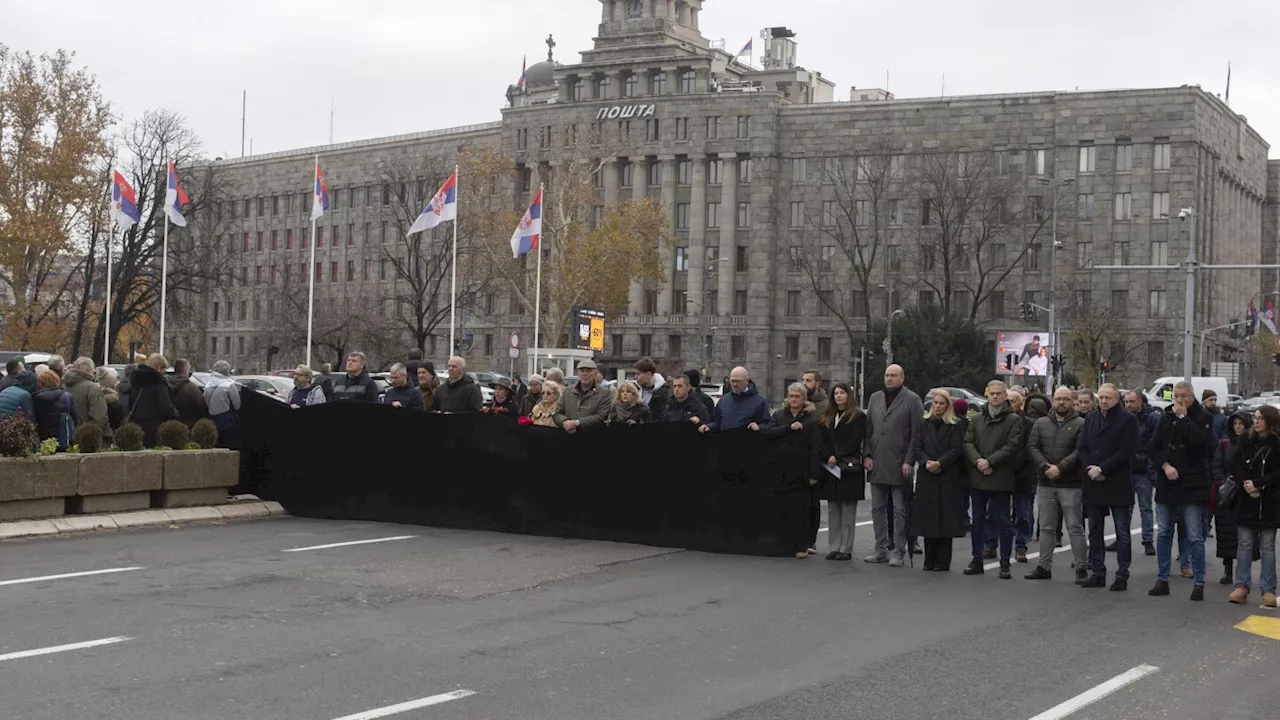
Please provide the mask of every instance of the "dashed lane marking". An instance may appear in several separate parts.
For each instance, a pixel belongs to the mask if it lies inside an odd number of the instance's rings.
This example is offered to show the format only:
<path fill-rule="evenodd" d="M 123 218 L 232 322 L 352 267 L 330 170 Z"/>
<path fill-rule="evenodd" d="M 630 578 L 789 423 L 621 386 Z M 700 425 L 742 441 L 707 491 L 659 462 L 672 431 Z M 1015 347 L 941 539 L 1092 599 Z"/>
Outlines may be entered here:
<path fill-rule="evenodd" d="M 1033 720 L 1060 720 L 1069 716 L 1089 705 L 1101 699 L 1142 678 L 1157 672 L 1160 668 L 1147 664 L 1143 664 L 1129 670 L 1030 719 Z"/>
<path fill-rule="evenodd" d="M 373 720 L 465 698 L 477 694 L 473 690 L 458 690 L 452 692 L 428 697 L 387 706 L 337 718 L 334 720 Z"/>
<path fill-rule="evenodd" d="M 0 655 L 0 661 L 6 661 L 91 648 L 124 642 L 132 638 L 121 636 L 63 645 L 16 652 Z"/>
<path fill-rule="evenodd" d="M 88 571 L 41 576 L 6 580 L 0 581 L 0 586 L 15 585 L 48 581 L 91 576 L 135 571 L 145 569 L 139 566 L 130 567 L 112 568 Z"/>
<path fill-rule="evenodd" d="M 405 535 L 401 536 L 396 536 L 327 544 L 296 548 L 285 549 L 283 552 L 299 552 L 320 550 L 341 547 L 381 543 L 395 541 L 410 539 L 417 536 L 412 535 Z"/>

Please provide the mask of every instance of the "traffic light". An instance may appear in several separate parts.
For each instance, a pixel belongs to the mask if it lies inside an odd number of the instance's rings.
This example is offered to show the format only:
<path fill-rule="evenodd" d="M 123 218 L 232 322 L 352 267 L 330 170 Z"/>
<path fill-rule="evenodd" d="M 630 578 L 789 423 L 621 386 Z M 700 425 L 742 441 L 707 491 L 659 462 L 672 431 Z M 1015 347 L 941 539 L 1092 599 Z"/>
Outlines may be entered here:
<path fill-rule="evenodd" d="M 1060 354 L 1056 354 L 1050 357 L 1051 369 L 1051 373 L 1055 375 L 1061 373 L 1063 367 L 1066 359 Z"/>
<path fill-rule="evenodd" d="M 1024 321 L 1028 320 L 1028 304 L 1024 302 L 1019 304 L 1019 314 L 1020 320 Z"/>
<path fill-rule="evenodd" d="M 1012 372 L 1015 362 L 1015 355 L 1011 353 L 1006 355 L 1006 367 Z"/>

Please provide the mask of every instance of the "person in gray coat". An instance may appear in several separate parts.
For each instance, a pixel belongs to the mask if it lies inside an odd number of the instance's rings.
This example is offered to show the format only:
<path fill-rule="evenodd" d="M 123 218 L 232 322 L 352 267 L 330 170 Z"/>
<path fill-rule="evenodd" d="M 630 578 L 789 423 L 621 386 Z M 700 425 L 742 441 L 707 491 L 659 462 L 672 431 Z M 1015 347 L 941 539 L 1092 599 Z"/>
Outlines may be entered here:
<path fill-rule="evenodd" d="M 903 556 L 908 548 L 909 485 L 914 467 L 913 448 L 922 429 L 924 410 L 920 396 L 905 387 L 905 374 L 901 365 L 893 364 L 885 369 L 885 389 L 872 394 L 867 407 L 867 438 L 864 453 L 864 464 L 871 487 L 873 525 L 876 539 L 876 551 L 864 560 L 869 563 L 888 563 L 893 567 L 903 567 Z M 890 544 L 887 507 L 891 497 L 895 515 L 892 558 L 889 551 Z"/>

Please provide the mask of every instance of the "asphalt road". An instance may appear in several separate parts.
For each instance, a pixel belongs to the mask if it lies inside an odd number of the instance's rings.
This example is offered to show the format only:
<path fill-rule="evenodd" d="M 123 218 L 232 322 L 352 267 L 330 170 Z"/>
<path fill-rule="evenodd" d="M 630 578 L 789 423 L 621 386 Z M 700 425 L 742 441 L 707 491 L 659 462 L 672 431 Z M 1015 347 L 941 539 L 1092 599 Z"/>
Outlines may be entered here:
<path fill-rule="evenodd" d="M 1174 578 L 1172 597 L 1149 598 L 1155 559 L 1138 555 L 1128 593 L 1077 588 L 1062 555 L 1052 582 L 1025 581 L 1030 565 L 1017 565 L 1014 581 L 960 575 L 968 542 L 959 542 L 952 574 L 825 561 L 718 556 L 647 547 L 377 524 L 285 518 L 239 524 L 191 526 L 0 543 L 0 719 L 222 719 L 623 720 L 927 719 L 1044 720 L 1051 718 L 1273 718 L 1280 716 L 1279 641 L 1233 628 L 1246 617 L 1274 612 L 1228 604 L 1215 560 L 1206 603 L 1189 602 L 1190 582 Z M 1069 715 L 1044 713 L 1125 673 L 1136 679 Z M 406 539 L 292 552 L 299 548 L 407 535 Z M 871 527 L 858 528 L 858 558 L 871 550 Z M 30 578 L 125 568 L 137 569 L 35 581 Z"/>

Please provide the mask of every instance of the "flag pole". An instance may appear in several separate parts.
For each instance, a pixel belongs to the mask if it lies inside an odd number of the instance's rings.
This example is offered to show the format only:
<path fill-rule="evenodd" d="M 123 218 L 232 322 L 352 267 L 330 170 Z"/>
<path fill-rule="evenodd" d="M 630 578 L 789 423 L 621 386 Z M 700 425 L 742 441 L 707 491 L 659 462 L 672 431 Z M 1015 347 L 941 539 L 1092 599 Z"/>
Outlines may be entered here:
<path fill-rule="evenodd" d="M 110 338 L 111 304 L 112 260 L 112 245 L 114 238 L 115 223 L 114 218 L 108 226 L 108 236 L 106 248 L 106 275 L 105 298 L 104 342 L 103 366 L 110 364 Z"/>
<path fill-rule="evenodd" d="M 310 242 L 310 259 L 307 270 L 308 278 L 307 334 L 306 339 L 305 365 L 310 369 L 311 363 L 313 320 L 315 269 L 316 234 L 316 211 L 314 203 L 319 200 L 316 193 L 316 183 L 319 176 L 318 163 L 318 154 L 314 159 L 313 178 L 312 185 L 313 195 L 311 217 Z"/>
<path fill-rule="evenodd" d="M 533 372 L 537 372 L 538 352 L 540 345 L 540 311 L 541 291 L 542 237 L 541 231 L 538 238 L 536 279 L 535 298 L 535 310 L 533 356 Z M 540 202 L 545 207 L 542 196 L 544 185 L 540 184 L 538 196 Z M 542 207 L 539 211 L 541 216 Z"/>
<path fill-rule="evenodd" d="M 169 231 L 169 207 L 164 208 L 164 229 L 162 247 L 162 277 L 159 344 L 159 352 L 162 356 L 165 351 L 166 311 L 167 287 L 167 250 Z"/>
<path fill-rule="evenodd" d="M 458 238 L 458 210 L 460 198 L 459 185 L 460 187 L 459 165 L 455 165 L 455 203 L 453 225 L 453 235 L 452 258 L 451 276 L 450 335 L 449 346 L 451 354 L 455 352 L 456 305 L 457 252 Z"/>

